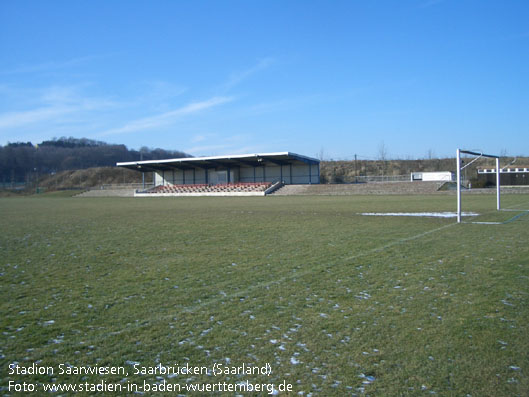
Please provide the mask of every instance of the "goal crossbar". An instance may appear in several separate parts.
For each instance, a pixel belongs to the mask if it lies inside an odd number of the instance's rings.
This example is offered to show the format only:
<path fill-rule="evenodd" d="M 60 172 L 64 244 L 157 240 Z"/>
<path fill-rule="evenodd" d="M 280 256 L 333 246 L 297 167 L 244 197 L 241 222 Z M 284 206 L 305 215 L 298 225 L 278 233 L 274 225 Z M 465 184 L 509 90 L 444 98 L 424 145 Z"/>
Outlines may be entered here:
<path fill-rule="evenodd" d="M 461 169 L 462 171 L 461 162 L 461 154 L 467 154 L 481 157 L 496 158 L 496 184 L 497 210 L 500 211 L 500 177 L 499 156 L 486 154 L 479 152 L 471 151 L 467 150 L 457 149 L 456 155 L 457 167 L 456 166 L 457 172 L 457 222 L 461 224 Z"/>

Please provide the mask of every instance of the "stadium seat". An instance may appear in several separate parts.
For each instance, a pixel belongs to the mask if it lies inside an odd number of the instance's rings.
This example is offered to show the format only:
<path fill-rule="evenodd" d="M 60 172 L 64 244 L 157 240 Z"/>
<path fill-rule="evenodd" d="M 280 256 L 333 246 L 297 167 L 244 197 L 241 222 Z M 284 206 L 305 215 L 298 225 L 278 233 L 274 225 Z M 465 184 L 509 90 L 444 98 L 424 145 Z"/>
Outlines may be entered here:
<path fill-rule="evenodd" d="M 147 190 L 144 193 L 158 194 L 163 193 L 177 194 L 186 193 L 226 193 L 249 192 L 263 192 L 273 184 L 269 182 L 243 183 L 239 183 L 219 184 L 215 185 L 203 184 L 167 185 L 160 185 Z"/>

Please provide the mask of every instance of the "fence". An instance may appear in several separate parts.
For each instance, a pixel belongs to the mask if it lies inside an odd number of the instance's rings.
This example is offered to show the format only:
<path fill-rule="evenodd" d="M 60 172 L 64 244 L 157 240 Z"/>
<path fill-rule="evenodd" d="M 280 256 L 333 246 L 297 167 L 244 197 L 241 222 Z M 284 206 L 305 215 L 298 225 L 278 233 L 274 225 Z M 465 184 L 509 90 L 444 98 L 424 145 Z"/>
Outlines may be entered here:
<path fill-rule="evenodd" d="M 0 183 L 0 189 L 15 190 L 22 190 L 26 188 L 26 186 L 30 186 L 23 182 L 6 182 L 4 183 Z"/>
<path fill-rule="evenodd" d="M 344 179 L 344 183 L 357 183 L 378 182 L 410 182 L 410 175 L 394 175 L 392 176 L 351 176 Z"/>
<path fill-rule="evenodd" d="M 130 189 L 148 189 L 155 186 L 154 185 L 153 183 L 122 183 L 120 184 L 105 184 L 91 188 L 90 190 L 109 190 Z"/>

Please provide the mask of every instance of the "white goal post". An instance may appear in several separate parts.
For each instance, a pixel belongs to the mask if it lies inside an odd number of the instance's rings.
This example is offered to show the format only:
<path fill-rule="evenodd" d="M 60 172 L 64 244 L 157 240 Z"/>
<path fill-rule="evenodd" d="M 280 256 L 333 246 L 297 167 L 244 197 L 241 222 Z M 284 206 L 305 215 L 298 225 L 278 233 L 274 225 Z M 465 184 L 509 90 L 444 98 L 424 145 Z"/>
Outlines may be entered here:
<path fill-rule="evenodd" d="M 457 149 L 456 155 L 457 167 L 457 222 L 461 224 L 461 170 L 465 168 L 475 161 L 482 157 L 495 158 L 496 160 L 496 186 L 497 206 L 497 210 L 500 211 L 500 177 L 499 156 L 485 154 L 472 151 Z M 473 160 L 461 168 L 461 153 L 477 156 L 479 156 Z"/>

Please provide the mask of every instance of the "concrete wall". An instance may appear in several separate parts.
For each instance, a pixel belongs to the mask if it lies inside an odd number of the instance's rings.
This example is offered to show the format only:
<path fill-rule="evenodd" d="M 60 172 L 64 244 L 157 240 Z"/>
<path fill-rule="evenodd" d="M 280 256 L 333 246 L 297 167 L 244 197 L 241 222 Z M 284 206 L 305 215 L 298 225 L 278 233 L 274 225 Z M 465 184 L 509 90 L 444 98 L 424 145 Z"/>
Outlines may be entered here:
<path fill-rule="evenodd" d="M 230 168 L 230 182 L 272 182 L 282 181 L 286 184 L 319 184 L 319 165 L 311 165 L 309 174 L 309 164 L 301 165 L 285 165 L 281 166 L 275 165 L 269 165 L 261 167 L 236 167 Z M 206 171 L 207 173 L 207 183 L 211 184 L 226 183 L 227 169 L 208 169 L 210 170 L 197 169 L 193 170 L 174 170 L 155 173 L 155 185 L 182 184 L 202 184 L 206 183 Z"/>
<path fill-rule="evenodd" d="M 311 183 L 315 184 L 319 183 L 319 165 L 311 165 L 311 172 L 309 177 L 309 165 L 295 165 L 271 166 L 267 165 L 266 167 L 255 167 L 255 172 L 253 167 L 240 167 L 240 182 L 271 182 L 282 181 L 286 184 L 307 184 Z"/>
<path fill-rule="evenodd" d="M 500 173 L 500 186 L 508 186 L 529 185 L 529 173 L 525 173 L 521 172 L 517 173 L 511 173 Z M 478 173 L 478 180 L 485 181 L 486 186 L 496 186 L 496 174 L 488 174 Z"/>

